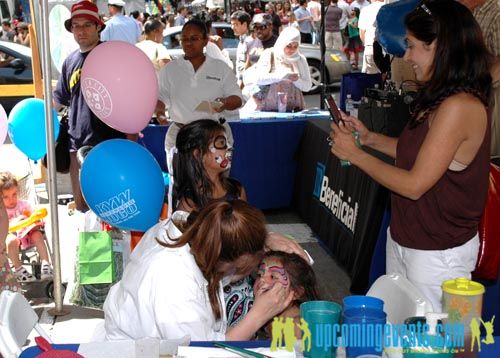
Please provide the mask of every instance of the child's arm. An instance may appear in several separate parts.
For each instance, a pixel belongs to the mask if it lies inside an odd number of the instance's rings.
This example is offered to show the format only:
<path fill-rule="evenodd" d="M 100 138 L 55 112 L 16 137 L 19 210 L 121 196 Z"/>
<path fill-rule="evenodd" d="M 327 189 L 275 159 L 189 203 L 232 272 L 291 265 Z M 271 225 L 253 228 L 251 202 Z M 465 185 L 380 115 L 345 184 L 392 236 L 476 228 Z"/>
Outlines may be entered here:
<path fill-rule="evenodd" d="M 9 221 L 5 206 L 4 205 L 3 198 L 1 194 L 0 195 L 0 253 L 4 252 L 5 250 L 5 241 L 7 236 L 9 224 Z"/>

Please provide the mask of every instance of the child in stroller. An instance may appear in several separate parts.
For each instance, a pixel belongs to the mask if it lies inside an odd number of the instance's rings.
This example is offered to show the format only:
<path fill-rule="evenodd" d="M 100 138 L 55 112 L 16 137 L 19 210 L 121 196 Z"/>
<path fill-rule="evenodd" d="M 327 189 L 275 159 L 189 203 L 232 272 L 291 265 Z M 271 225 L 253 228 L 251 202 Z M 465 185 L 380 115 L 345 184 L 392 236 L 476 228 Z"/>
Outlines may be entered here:
<path fill-rule="evenodd" d="M 52 278 L 53 274 L 52 266 L 49 261 L 49 256 L 45 240 L 45 236 L 42 230 L 44 225 L 43 221 L 37 221 L 14 231 L 9 229 L 9 233 L 6 239 L 7 254 L 13 266 L 15 275 L 18 281 L 22 283 L 35 281 L 36 277 L 23 266 L 19 256 L 20 250 L 25 250 L 35 246 L 41 261 L 41 280 L 48 280 Z M 30 217 L 33 212 L 31 205 L 26 201 L 18 199 L 17 193 L 18 187 L 18 182 L 12 173 L 8 172 L 0 172 L 0 191 L 3 197 L 3 202 L 8 213 L 9 223 L 11 227 L 23 220 Z"/>

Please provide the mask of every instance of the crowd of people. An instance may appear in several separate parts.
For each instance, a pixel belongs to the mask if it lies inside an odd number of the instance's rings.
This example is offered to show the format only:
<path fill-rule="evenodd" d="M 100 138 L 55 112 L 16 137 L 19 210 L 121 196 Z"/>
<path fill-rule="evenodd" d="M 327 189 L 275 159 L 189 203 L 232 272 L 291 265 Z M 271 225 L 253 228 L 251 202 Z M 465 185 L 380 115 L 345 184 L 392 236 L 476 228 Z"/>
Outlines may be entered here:
<path fill-rule="evenodd" d="M 2 26 L 0 32 L 0 40 L 14 42 L 26 46 L 30 46 L 29 28 L 29 24 L 24 22 L 18 21 L 2 20 Z"/>
<path fill-rule="evenodd" d="M 279 234 L 267 232 L 264 215 L 248 204 L 244 184 L 230 177 L 233 140 L 230 127 L 224 119 L 237 109 L 278 111 L 282 94 L 286 94 L 285 111 L 304 110 L 303 93 L 312 87 L 307 60 L 298 50 L 301 43 L 319 41 L 318 2 L 302 0 L 268 3 L 262 13 L 249 9 L 235 10 L 228 19 L 240 39 L 234 71 L 220 56 L 220 39 L 209 31 L 213 15 L 190 16 L 188 10 L 181 5 L 174 19 L 151 17 L 142 24 L 140 16 L 124 16 L 122 0 L 108 0 L 110 20 L 103 22 L 95 4 L 85 0 L 73 4 L 70 17 L 64 24 L 80 47 L 65 60 L 54 95 L 55 104 L 68 106 L 71 161 L 70 173 L 77 210 L 88 210 L 79 186 L 79 162 L 76 155 L 78 149 L 126 135 L 106 126 L 88 107 L 81 92 L 79 77 L 84 62 L 89 53 L 103 41 L 118 40 L 134 44 L 147 54 L 158 73 L 159 96 L 155 110 L 156 121 L 169 126 L 165 141 L 171 184 L 170 216 L 149 229 L 133 252 L 121 280 L 112 287 L 104 305 L 106 338 L 112 340 L 151 337 L 174 339 L 189 335 L 192 340 L 248 340 L 260 333 L 269 333 L 269 323 L 276 317 L 299 320 L 299 306 L 302 302 L 319 299 L 316 280 L 307 255 L 296 242 Z M 498 78 L 498 53 L 486 46 L 489 40 L 469 9 L 454 0 L 422 2 L 405 17 L 407 47 L 404 59 L 414 70 L 420 88 L 412 105 L 412 119 L 399 138 L 391 138 L 369 131 L 358 118 L 346 115 L 339 124 L 332 122 L 331 153 L 340 159 L 349 161 L 392 192 L 392 214 L 387 246 L 387 272 L 404 275 L 430 300 L 435 311 L 441 310 L 441 282 L 450 278 L 469 277 L 475 266 L 479 245 L 477 229 L 487 195 L 492 115 L 491 106 L 492 81 Z M 374 65 L 371 47 L 375 38 L 374 18 L 383 1 L 356 0 L 349 5 L 341 0 L 332 0 L 326 11 L 326 38 L 333 48 L 342 46 L 352 57 L 353 69 L 359 66 L 358 54 L 364 45 L 363 69 L 369 73 Z M 182 26 L 180 42 L 185 55 L 172 60 L 162 48 L 162 29 L 172 25 Z M 4 213 L 19 204 L 11 198 L 15 184 L 2 184 L 0 211 L 0 252 L 4 251 L 5 222 L 11 218 Z M 28 280 L 15 256 L 22 240 L 19 234 L 7 240 L 7 253 L 14 266 L 15 277 L 21 282 Z M 352 131 L 358 131 L 360 143 L 395 159 L 395 165 L 389 165 L 368 153 L 356 143 Z M 51 269 L 36 230 L 31 228 L 29 237 L 40 253 L 48 273 Z M 6 259 L 0 256 L 0 265 L 7 266 Z"/>

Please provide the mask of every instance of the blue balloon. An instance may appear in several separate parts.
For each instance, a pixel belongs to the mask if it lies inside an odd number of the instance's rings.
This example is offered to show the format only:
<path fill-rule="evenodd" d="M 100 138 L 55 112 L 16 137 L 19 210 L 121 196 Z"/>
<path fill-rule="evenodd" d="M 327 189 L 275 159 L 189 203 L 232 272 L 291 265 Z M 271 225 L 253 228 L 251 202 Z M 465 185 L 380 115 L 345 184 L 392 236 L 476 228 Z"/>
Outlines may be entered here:
<path fill-rule="evenodd" d="M 125 139 L 112 139 L 99 144 L 88 153 L 82 165 L 80 174 L 81 190 L 87 203 L 94 213 L 104 221 L 118 228 L 126 230 L 146 231 L 152 226 L 158 222 L 164 198 L 164 181 L 161 168 L 151 153 L 141 145 Z"/>
<path fill-rule="evenodd" d="M 414 10 L 421 0 L 403 0 L 382 6 L 379 11 L 376 18 L 377 26 L 377 40 L 387 53 L 398 57 L 402 57 L 406 50 L 405 38 L 406 34 L 406 30 L 404 24 L 405 15 Z"/>
<path fill-rule="evenodd" d="M 14 145 L 29 158 L 33 160 L 40 160 L 47 152 L 46 134 L 45 111 L 45 105 L 43 100 L 34 98 L 29 98 L 21 101 L 14 106 L 9 115 L 8 128 L 9 137 Z M 54 132 L 54 138 L 57 139 L 59 132 L 59 123 L 56 111 L 54 109 L 52 112 Z"/>

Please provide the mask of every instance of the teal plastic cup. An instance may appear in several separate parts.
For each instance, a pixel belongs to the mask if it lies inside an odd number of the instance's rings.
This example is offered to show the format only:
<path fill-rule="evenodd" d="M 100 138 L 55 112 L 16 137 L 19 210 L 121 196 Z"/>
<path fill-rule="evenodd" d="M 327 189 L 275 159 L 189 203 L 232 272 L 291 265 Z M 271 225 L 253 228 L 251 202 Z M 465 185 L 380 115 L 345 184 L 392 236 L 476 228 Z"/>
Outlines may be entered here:
<path fill-rule="evenodd" d="M 340 305 L 331 301 L 310 301 L 301 304 L 300 307 L 301 318 L 306 321 L 310 333 L 310 337 L 303 329 L 303 337 L 302 335 L 304 349 L 303 354 L 304 357 L 319 358 L 331 358 L 336 356 L 336 346 L 340 330 L 334 328 L 338 325 L 342 310 Z M 310 346 L 308 340 L 310 340 Z"/>

